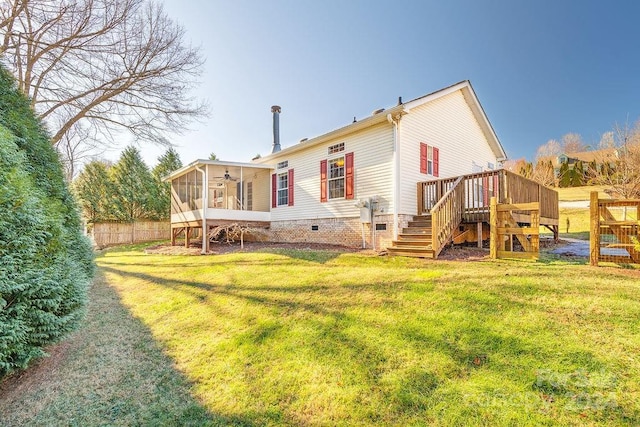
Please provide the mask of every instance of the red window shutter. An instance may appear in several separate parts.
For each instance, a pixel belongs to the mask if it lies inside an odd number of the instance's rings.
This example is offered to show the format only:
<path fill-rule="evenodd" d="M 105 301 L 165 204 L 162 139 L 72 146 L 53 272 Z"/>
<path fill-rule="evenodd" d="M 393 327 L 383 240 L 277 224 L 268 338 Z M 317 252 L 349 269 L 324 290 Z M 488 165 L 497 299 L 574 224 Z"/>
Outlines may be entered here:
<path fill-rule="evenodd" d="M 320 185 L 321 202 L 326 202 L 327 200 L 327 160 L 322 160 L 320 163 L 320 175 L 321 187 Z"/>
<path fill-rule="evenodd" d="M 433 176 L 438 177 L 439 175 L 439 149 L 435 147 L 433 147 Z"/>
<path fill-rule="evenodd" d="M 295 170 L 291 169 L 288 172 L 288 206 L 294 206 L 294 171 Z"/>
<path fill-rule="evenodd" d="M 353 199 L 354 197 L 354 153 L 353 152 L 345 154 L 345 199 Z"/>
<path fill-rule="evenodd" d="M 428 148 L 427 144 L 423 143 L 420 143 L 420 173 L 426 174 L 427 172 L 427 154 Z"/>
<path fill-rule="evenodd" d="M 276 174 L 272 174 L 272 208 L 278 207 L 277 206 L 277 176 Z"/>

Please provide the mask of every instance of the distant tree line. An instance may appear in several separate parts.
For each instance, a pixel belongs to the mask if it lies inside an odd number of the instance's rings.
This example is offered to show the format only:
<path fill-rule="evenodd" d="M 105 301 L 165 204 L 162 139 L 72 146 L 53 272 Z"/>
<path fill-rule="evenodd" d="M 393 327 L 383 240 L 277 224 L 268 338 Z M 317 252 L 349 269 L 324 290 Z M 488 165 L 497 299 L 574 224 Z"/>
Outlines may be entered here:
<path fill-rule="evenodd" d="M 105 161 L 96 160 L 88 163 L 73 183 L 73 188 L 79 202 L 85 219 L 89 224 L 98 222 L 115 221 L 122 221 L 131 222 L 142 219 L 157 220 L 167 220 L 170 215 L 170 184 L 161 181 L 163 177 L 183 166 L 178 153 L 172 148 L 168 149 L 163 155 L 159 157 L 157 165 L 151 170 L 143 160 L 138 149 L 133 146 L 128 146 L 122 153 L 118 161 L 112 165 Z"/>
<path fill-rule="evenodd" d="M 538 148 L 536 163 L 528 162 L 524 159 L 514 160 L 506 162 L 504 168 L 547 186 L 564 188 L 588 185 L 601 185 L 610 188 L 612 194 L 625 198 L 633 198 L 640 197 L 640 120 L 635 126 L 623 125 L 616 125 L 613 131 L 606 132 L 601 138 L 596 150 L 583 142 L 579 134 L 572 133 L 564 135 L 560 141 L 552 139 Z M 589 151 L 594 151 L 593 160 L 586 162 L 579 159 L 571 161 L 571 154 Z M 559 158 L 562 154 L 566 154 L 568 158 L 554 166 L 553 158 Z"/>

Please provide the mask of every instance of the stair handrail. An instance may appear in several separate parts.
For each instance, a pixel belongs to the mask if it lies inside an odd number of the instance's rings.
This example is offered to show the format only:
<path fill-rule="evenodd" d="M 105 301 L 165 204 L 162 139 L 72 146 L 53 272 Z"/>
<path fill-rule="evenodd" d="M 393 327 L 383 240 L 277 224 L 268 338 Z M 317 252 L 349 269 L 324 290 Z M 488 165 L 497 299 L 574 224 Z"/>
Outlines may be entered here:
<path fill-rule="evenodd" d="M 432 248 L 435 259 L 451 239 L 454 231 L 461 224 L 464 207 L 464 185 L 461 184 L 464 182 L 464 176 L 460 176 L 456 180 L 453 185 L 430 210 L 432 225 Z"/>

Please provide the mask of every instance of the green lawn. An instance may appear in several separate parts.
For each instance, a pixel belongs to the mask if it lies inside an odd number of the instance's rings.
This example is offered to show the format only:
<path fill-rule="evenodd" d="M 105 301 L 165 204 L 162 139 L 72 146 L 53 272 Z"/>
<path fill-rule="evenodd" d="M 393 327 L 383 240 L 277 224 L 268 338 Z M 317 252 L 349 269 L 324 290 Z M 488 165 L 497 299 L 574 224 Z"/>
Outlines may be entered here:
<path fill-rule="evenodd" d="M 559 221 L 559 225 L 560 237 L 569 237 L 584 240 L 589 240 L 590 232 L 590 213 L 589 208 L 560 208 L 559 211 L 560 216 Z M 567 219 L 569 219 L 569 231 L 567 234 Z"/>
<path fill-rule="evenodd" d="M 561 207 L 559 210 L 559 225 L 560 237 L 569 237 L 584 240 L 589 240 L 590 232 L 590 212 L 589 208 L 571 208 Z M 634 209 L 628 209 L 624 212 L 624 208 L 610 208 L 610 212 L 618 219 L 637 220 L 638 212 Z M 541 232 L 549 235 L 549 231 L 545 228 L 541 228 Z M 569 231 L 567 234 L 567 219 L 569 219 Z"/>
<path fill-rule="evenodd" d="M 40 361 L 23 373 L 17 374 L 0 382 L 0 426 L 81 426 L 186 425 L 199 426 L 212 424 L 214 419 L 191 394 L 191 386 L 184 376 L 176 370 L 173 362 L 161 349 L 162 343 L 157 342 L 148 328 L 135 318 L 122 303 L 114 287 L 106 282 L 100 273 L 90 288 L 88 312 L 82 327 L 63 342 L 48 349 L 50 356 Z"/>
<path fill-rule="evenodd" d="M 325 251 L 278 250 L 210 256 L 174 256 L 146 255 L 137 248 L 120 248 L 104 252 L 97 260 L 103 280 L 92 292 L 117 293 L 124 307 L 102 306 L 93 293 L 90 320 L 115 337 L 95 337 L 110 355 L 115 345 L 129 348 L 109 370 L 129 379 L 118 393 L 85 383 L 80 391 L 62 383 L 53 402 L 68 399 L 56 412 L 64 424 L 93 425 L 135 419 L 140 412 L 146 416 L 140 424 L 164 425 L 173 412 L 173 424 L 250 425 L 638 425 L 640 414 L 640 271 L 611 268 L 596 268 L 546 257 L 540 262 L 497 261 L 455 262 L 383 257 Z M 102 378 L 104 364 L 99 358 L 84 361 L 76 369 Z M 84 360 L 85 349 L 78 346 L 72 357 Z M 50 417 L 38 420 L 57 420 L 46 401 L 43 405 Z M 116 414 L 105 411 L 123 401 Z M 64 417 L 74 410 L 85 418 Z M 122 321 L 111 324 L 114 309 Z M 139 357 L 149 359 L 147 365 L 134 362 Z M 155 409 L 140 406 L 147 399 Z M 157 354 L 156 343 L 167 355 Z M 0 399 L 0 413 L 6 403 Z"/>
<path fill-rule="evenodd" d="M 611 198 L 604 191 L 610 187 L 604 186 L 593 186 L 572 187 L 566 188 L 553 188 L 558 192 L 559 200 L 562 201 L 573 201 L 590 200 L 590 193 L 593 191 L 599 191 L 599 198 Z"/>

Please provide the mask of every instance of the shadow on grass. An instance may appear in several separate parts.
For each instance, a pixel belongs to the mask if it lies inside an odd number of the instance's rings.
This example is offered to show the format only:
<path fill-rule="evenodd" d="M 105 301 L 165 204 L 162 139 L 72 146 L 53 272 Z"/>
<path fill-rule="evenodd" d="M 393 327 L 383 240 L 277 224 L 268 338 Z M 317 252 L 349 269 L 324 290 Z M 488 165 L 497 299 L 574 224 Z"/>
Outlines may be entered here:
<path fill-rule="evenodd" d="M 345 301 L 341 303 L 333 301 L 332 305 L 338 309 L 330 309 L 321 304 L 293 300 L 286 296 L 278 298 L 278 293 L 294 294 L 344 289 L 349 289 L 349 293 L 355 288 L 364 290 L 368 288 L 377 288 L 384 286 L 392 289 L 397 283 L 393 281 L 387 282 L 383 285 L 379 284 L 350 284 L 339 287 L 320 284 L 292 286 L 266 285 L 254 286 L 242 286 L 232 282 L 227 284 L 215 284 L 193 281 L 168 279 L 144 273 L 125 271 L 103 265 L 99 268 L 106 272 L 120 276 L 124 278 L 129 277 L 149 282 L 184 293 L 200 301 L 205 301 L 211 299 L 208 295 L 203 295 L 199 290 L 209 292 L 216 295 L 231 297 L 262 305 L 282 308 L 286 311 L 301 310 L 324 315 L 341 316 L 339 308 L 353 305 L 354 301 Z M 265 292 L 271 294 L 271 296 L 259 294 Z"/>
<path fill-rule="evenodd" d="M 0 385 L 0 425 L 189 425 L 198 426 L 221 425 L 253 425 L 252 420 L 241 416 L 209 413 L 191 394 L 192 385 L 175 367 L 172 361 L 155 341 L 150 331 L 123 306 L 116 291 L 107 285 L 103 277 L 99 275 L 90 289 L 88 313 L 82 327 L 65 341 L 49 348 L 50 357 L 40 360 L 27 370 L 5 379 Z"/>
<path fill-rule="evenodd" d="M 441 283 L 436 276 L 424 278 L 439 285 L 436 293 L 431 287 L 420 295 L 423 306 L 410 312 L 403 308 L 403 296 L 390 298 L 388 293 L 412 289 L 404 280 L 394 280 L 392 274 L 381 283 L 326 285 L 319 281 L 305 285 L 292 280 L 293 286 L 257 282 L 259 269 L 248 273 L 254 280 L 240 280 L 240 274 L 247 274 L 247 269 L 227 275 L 224 283 L 208 283 L 209 279 L 181 280 L 161 277 L 157 270 L 152 274 L 119 270 L 109 263 L 102 263 L 101 270 L 122 280 L 138 280 L 157 285 L 156 292 L 173 299 L 178 297 L 162 287 L 187 295 L 184 304 L 206 303 L 229 320 L 229 335 L 222 346 L 206 348 L 225 362 L 235 375 L 229 386 L 246 392 L 249 401 L 240 418 L 214 418 L 216 422 L 232 424 L 312 424 L 309 418 L 295 418 L 304 412 L 305 387 L 313 384 L 312 404 L 318 408 L 331 399 L 321 394 L 335 377 L 342 382 L 327 392 L 349 401 L 349 415 L 339 421 L 345 424 L 402 424 L 404 419 L 414 420 L 430 411 L 449 393 L 473 393 L 473 381 L 484 375 L 492 381 L 497 378 L 504 382 L 505 390 L 516 388 L 532 394 L 532 403 L 545 406 L 534 386 L 536 368 L 561 372 L 565 369 L 601 370 L 609 366 L 569 334 L 564 340 L 551 340 L 534 331 L 512 331 L 501 321 L 500 302 L 508 302 L 509 313 L 540 311 L 542 320 L 548 315 L 536 303 L 522 298 L 536 295 L 543 287 L 536 285 L 548 277 L 546 266 L 540 265 L 525 272 L 530 283 L 511 283 L 510 275 L 505 275 L 504 284 L 508 291 L 494 294 L 480 286 L 477 293 L 469 294 L 469 284 Z M 168 314 L 173 334 L 196 335 L 175 314 L 185 306 L 175 305 Z M 473 273 L 475 283 L 486 283 L 496 279 L 496 274 Z M 470 423 L 482 419 L 481 409 L 468 409 Z M 322 376 L 312 377 L 304 370 L 310 367 L 321 368 Z M 359 300 L 360 292 L 374 292 L 365 301 Z M 560 323 L 556 330 L 559 335 L 569 331 Z M 563 390 L 559 390 L 553 398 L 563 402 Z M 202 374 L 204 384 L 212 375 L 208 373 Z M 558 357 L 558 345 L 567 353 Z M 351 396 L 343 393 L 342 386 L 351 390 Z M 462 391 L 451 391 L 452 382 Z M 237 311 L 227 310 L 226 305 L 235 307 Z M 224 264 L 239 264 L 225 259 Z M 208 329 L 203 336 L 215 331 Z M 210 317 L 219 315 L 213 310 Z"/>

